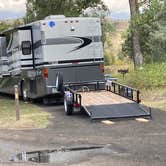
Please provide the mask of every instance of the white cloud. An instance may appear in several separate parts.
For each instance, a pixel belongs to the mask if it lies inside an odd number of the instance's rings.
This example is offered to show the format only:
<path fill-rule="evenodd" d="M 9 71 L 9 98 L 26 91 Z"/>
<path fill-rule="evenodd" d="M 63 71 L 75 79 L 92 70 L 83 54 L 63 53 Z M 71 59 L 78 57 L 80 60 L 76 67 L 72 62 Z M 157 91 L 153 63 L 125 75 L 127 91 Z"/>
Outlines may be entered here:
<path fill-rule="evenodd" d="M 1 13 L 3 11 L 8 11 L 11 12 L 9 11 L 14 12 L 25 12 L 25 4 L 26 0 L 0 0 L 0 9 Z"/>
<path fill-rule="evenodd" d="M 129 0 L 103 0 L 105 3 L 109 8 L 111 12 L 112 13 L 116 12 L 117 13 L 123 13 L 121 12 L 129 13 L 130 9 L 129 11 Z"/>

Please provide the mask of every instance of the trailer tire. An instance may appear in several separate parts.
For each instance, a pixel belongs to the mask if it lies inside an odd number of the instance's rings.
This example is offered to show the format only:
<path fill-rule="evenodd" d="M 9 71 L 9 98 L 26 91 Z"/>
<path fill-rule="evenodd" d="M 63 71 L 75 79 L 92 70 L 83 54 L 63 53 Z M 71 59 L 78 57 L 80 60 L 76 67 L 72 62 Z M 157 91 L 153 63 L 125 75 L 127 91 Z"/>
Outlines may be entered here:
<path fill-rule="evenodd" d="M 61 73 L 57 73 L 56 76 L 55 84 L 57 91 L 64 93 L 62 92 L 64 92 L 63 81 L 63 77 Z"/>
<path fill-rule="evenodd" d="M 68 102 L 65 97 L 64 100 L 64 104 L 65 114 L 68 115 L 68 116 L 73 114 L 73 104 L 69 103 Z"/>

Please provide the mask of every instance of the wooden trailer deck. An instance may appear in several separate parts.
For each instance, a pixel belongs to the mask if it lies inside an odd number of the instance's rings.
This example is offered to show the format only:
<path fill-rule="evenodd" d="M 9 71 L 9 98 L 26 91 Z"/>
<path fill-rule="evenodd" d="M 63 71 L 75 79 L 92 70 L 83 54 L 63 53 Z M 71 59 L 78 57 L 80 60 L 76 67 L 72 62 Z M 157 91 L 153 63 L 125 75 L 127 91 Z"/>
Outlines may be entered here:
<path fill-rule="evenodd" d="M 126 118 L 137 117 L 144 116 L 142 117 L 149 116 L 149 113 L 144 110 L 140 108 L 139 104 L 138 104 L 135 102 L 120 96 L 108 91 L 102 90 L 104 91 L 98 91 L 82 92 L 78 94 L 81 94 L 81 99 L 82 105 L 85 110 L 89 115 L 92 119 L 102 119 L 121 118 Z"/>

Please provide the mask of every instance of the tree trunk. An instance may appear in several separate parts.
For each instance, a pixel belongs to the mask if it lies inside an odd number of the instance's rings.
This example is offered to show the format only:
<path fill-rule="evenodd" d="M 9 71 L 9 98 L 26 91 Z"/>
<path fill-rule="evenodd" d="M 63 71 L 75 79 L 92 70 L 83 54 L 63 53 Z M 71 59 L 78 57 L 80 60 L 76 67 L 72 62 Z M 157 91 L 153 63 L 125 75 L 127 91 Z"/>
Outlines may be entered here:
<path fill-rule="evenodd" d="M 129 0 L 130 7 L 131 19 L 131 24 L 132 36 L 132 40 L 133 56 L 134 64 L 135 68 L 136 68 L 140 67 L 143 63 L 143 56 L 141 50 L 139 38 L 139 33 L 136 26 L 135 25 L 133 20 L 137 17 L 135 16 L 138 16 L 139 13 L 138 0 Z"/>

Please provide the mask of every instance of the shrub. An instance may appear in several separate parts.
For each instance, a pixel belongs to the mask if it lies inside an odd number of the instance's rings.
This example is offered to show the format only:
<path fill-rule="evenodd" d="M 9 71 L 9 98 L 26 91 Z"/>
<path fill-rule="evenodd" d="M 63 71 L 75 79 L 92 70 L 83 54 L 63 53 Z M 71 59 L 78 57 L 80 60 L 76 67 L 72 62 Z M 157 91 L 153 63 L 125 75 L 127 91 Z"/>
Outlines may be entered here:
<path fill-rule="evenodd" d="M 141 68 L 135 71 L 132 71 L 124 77 L 124 80 L 120 74 L 119 73 L 120 78 L 119 80 L 120 82 L 133 87 L 140 89 L 149 89 L 164 86 L 166 86 L 166 63 L 163 63 L 159 64 L 151 64 L 145 65 Z"/>

